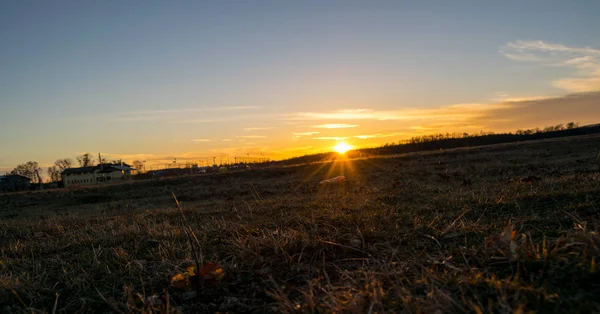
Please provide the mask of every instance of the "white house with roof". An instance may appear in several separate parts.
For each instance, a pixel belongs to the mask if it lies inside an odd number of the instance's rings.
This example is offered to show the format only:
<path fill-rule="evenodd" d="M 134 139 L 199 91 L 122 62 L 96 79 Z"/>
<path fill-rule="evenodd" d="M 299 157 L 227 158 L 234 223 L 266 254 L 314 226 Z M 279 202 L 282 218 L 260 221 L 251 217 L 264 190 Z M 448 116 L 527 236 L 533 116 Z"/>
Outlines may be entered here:
<path fill-rule="evenodd" d="M 123 163 L 124 164 L 102 164 L 94 166 L 81 167 L 77 168 L 67 168 L 61 173 L 63 181 L 65 187 L 89 185 L 115 182 L 132 180 L 131 171 L 135 169 L 128 165 Z"/>

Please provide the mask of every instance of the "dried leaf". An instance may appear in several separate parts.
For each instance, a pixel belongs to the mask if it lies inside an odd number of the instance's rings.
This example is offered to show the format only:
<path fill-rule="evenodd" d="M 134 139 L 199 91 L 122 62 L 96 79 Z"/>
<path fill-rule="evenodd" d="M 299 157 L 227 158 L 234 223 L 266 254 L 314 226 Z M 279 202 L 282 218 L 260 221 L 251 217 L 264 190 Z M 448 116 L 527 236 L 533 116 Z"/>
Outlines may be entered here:
<path fill-rule="evenodd" d="M 186 272 L 191 275 L 196 275 L 196 266 L 194 265 L 190 266 L 189 265 L 186 269 Z"/>
<path fill-rule="evenodd" d="M 196 272 L 196 266 L 192 265 L 187 267 L 185 272 L 177 274 L 171 278 L 171 285 L 176 289 L 181 290 L 188 291 L 193 289 L 195 285 L 195 281 L 199 278 L 204 284 L 209 285 L 213 285 L 222 280 L 224 276 L 224 272 L 220 265 L 216 263 L 206 263 L 201 267 L 199 272 Z"/>
<path fill-rule="evenodd" d="M 222 280 L 224 276 L 224 272 L 220 265 L 216 263 L 205 263 L 201 268 L 198 274 L 199 274 L 200 278 L 204 280 L 206 282 L 204 283 L 212 284 L 216 283 L 218 281 Z"/>
<path fill-rule="evenodd" d="M 192 282 L 192 276 L 188 272 L 184 272 L 184 273 L 177 274 L 171 278 L 171 284 L 175 289 L 182 290 L 188 290 L 191 288 Z"/>

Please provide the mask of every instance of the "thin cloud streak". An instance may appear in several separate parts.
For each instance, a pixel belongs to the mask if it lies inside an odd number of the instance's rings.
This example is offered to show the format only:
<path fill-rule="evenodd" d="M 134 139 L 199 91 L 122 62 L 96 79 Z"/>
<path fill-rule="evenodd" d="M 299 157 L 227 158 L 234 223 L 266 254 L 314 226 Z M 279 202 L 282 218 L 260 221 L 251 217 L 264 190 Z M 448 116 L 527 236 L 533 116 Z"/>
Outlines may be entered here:
<path fill-rule="evenodd" d="M 321 125 L 315 125 L 311 127 L 314 128 L 325 128 L 329 129 L 346 128 L 353 128 L 359 126 L 355 124 L 323 124 Z"/>
<path fill-rule="evenodd" d="M 594 54 L 600 56 L 600 50 L 594 49 L 587 47 L 580 48 L 576 47 L 570 47 L 560 44 L 548 43 L 540 40 L 534 41 L 526 41 L 519 40 L 512 42 L 508 42 L 506 45 L 507 48 L 511 48 L 519 51 L 528 50 L 546 51 L 565 52 L 578 53 L 587 54 Z"/>
<path fill-rule="evenodd" d="M 410 133 L 402 132 L 394 132 L 390 133 L 384 133 L 368 134 L 352 136 L 355 138 L 360 139 L 369 139 L 384 138 L 396 136 L 401 136 L 409 134 Z"/>
<path fill-rule="evenodd" d="M 195 119 L 183 119 L 185 120 L 175 119 L 170 120 L 167 122 L 174 123 L 196 123 L 200 124 L 205 123 L 228 122 L 235 121 L 239 121 L 257 119 L 268 119 L 274 116 L 271 115 L 262 114 L 248 114 L 246 115 L 226 116 Z"/>
<path fill-rule="evenodd" d="M 293 134 L 293 135 L 298 136 L 308 136 L 318 134 L 321 132 L 296 132 L 294 133 Z"/>
<path fill-rule="evenodd" d="M 306 146 L 290 148 L 284 149 L 283 152 L 301 151 L 303 151 L 314 148 L 314 146 L 310 145 L 311 146 Z"/>
<path fill-rule="evenodd" d="M 310 120 L 365 120 L 392 121 L 396 120 L 403 121 L 426 120 L 434 121 L 453 120 L 465 120 L 473 118 L 480 115 L 486 111 L 496 109 L 499 107 L 506 108 L 510 106 L 509 104 L 456 104 L 454 105 L 431 109 L 402 109 L 394 111 L 385 111 L 361 109 L 362 110 L 342 110 L 331 112 L 302 112 L 294 114 L 287 119 Z"/>
<path fill-rule="evenodd" d="M 236 138 L 250 139 L 254 139 L 267 138 L 267 136 L 259 135 L 247 135 L 243 136 L 236 136 Z"/>
<path fill-rule="evenodd" d="M 349 137 L 316 137 L 311 139 L 318 140 L 342 140 L 349 139 Z"/>
<path fill-rule="evenodd" d="M 250 127 L 248 128 L 244 128 L 244 131 L 247 132 L 257 131 L 270 130 L 274 129 L 274 127 Z"/>

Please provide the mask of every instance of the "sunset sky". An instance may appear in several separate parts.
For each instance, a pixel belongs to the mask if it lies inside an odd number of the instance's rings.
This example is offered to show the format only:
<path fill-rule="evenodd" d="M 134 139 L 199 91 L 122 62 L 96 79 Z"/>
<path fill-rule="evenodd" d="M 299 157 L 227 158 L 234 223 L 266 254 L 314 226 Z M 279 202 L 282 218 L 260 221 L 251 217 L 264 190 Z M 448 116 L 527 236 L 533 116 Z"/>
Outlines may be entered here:
<path fill-rule="evenodd" d="M 508 131 L 574 121 L 584 124 L 600 123 L 600 1 L 221 1 L 19 1 L 0 1 L 0 172 L 8 171 L 18 164 L 32 159 L 47 167 L 59 158 L 100 152 L 110 158 L 137 159 L 159 164 L 176 157 L 181 161 L 213 156 L 266 156 L 276 159 L 331 150 L 340 140 L 357 147 L 374 146 L 422 134 L 450 132 Z"/>

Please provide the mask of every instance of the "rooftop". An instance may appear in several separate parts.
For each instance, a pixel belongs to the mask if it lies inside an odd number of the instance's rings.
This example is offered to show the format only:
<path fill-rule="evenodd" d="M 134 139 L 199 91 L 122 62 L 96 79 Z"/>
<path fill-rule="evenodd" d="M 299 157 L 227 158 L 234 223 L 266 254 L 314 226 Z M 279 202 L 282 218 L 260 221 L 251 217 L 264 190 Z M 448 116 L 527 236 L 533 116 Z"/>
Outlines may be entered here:
<path fill-rule="evenodd" d="M 106 171 L 107 169 L 128 170 L 133 170 L 135 169 L 125 163 L 121 164 L 105 164 L 93 166 L 80 167 L 76 168 L 68 168 L 64 170 L 63 170 L 62 174 L 81 173 L 92 173 L 97 170 L 101 170 Z"/>
<path fill-rule="evenodd" d="M 15 178 L 20 177 L 18 178 L 23 178 L 27 180 L 31 180 L 30 178 L 22 175 L 16 174 L 8 174 L 6 175 L 1 175 L 0 177 L 0 181 L 3 181 L 4 179 Z"/>
<path fill-rule="evenodd" d="M 87 167 L 70 168 L 64 169 L 62 172 L 63 176 L 64 174 L 79 173 L 92 173 L 96 168 L 96 166 L 85 166 Z"/>

